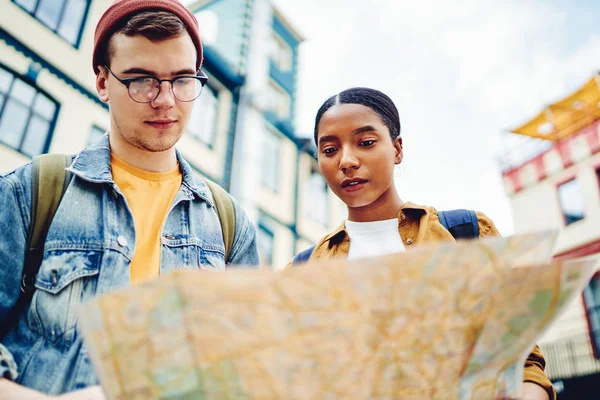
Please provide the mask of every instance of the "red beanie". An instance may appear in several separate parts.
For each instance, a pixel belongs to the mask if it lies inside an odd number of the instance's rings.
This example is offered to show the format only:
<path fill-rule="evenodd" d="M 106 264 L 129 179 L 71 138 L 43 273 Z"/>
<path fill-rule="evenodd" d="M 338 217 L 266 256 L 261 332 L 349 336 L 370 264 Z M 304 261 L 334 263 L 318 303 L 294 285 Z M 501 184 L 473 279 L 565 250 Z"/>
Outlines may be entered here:
<path fill-rule="evenodd" d="M 117 0 L 106 10 L 100 19 L 96 27 L 94 41 L 93 60 L 93 68 L 96 75 L 99 73 L 98 65 L 102 62 L 101 57 L 105 55 L 106 47 L 108 40 L 114 32 L 115 26 L 125 18 L 137 13 L 150 10 L 162 10 L 170 12 L 174 14 L 180 18 L 186 27 L 189 34 L 197 50 L 197 58 L 196 67 L 198 71 L 202 65 L 203 57 L 203 51 L 198 29 L 198 23 L 194 15 L 183 5 L 177 0 Z"/>

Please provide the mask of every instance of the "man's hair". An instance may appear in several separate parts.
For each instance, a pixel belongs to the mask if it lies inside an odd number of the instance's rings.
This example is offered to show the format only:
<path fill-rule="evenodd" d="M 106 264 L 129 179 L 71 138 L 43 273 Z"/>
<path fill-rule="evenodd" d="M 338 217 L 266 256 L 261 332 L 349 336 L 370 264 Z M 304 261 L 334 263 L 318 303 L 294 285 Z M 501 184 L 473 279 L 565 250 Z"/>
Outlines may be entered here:
<path fill-rule="evenodd" d="M 180 36 L 186 33 L 186 26 L 178 16 L 168 11 L 154 10 L 140 12 L 117 23 L 114 30 L 107 40 L 105 46 L 101 54 L 103 54 L 100 65 L 109 65 L 114 52 L 112 45 L 112 38 L 118 34 L 123 34 L 127 36 L 132 36 L 141 35 L 152 41 L 160 41 Z"/>
<path fill-rule="evenodd" d="M 388 129 L 392 140 L 395 140 L 400 134 L 401 128 L 399 114 L 397 108 L 390 97 L 379 91 L 374 89 L 362 87 L 355 87 L 343 91 L 327 99 L 319 109 L 316 116 L 314 131 L 314 140 L 317 146 L 318 126 L 323 114 L 333 106 L 341 104 L 356 104 L 365 106 L 369 108 L 377 114 Z"/>

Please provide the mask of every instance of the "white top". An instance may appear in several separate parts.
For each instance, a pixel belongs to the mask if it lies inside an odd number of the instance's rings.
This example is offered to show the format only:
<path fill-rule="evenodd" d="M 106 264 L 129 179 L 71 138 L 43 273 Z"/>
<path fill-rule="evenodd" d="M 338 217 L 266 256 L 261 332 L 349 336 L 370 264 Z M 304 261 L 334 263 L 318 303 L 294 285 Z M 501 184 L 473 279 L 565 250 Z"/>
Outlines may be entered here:
<path fill-rule="evenodd" d="M 398 218 L 386 220 L 369 222 L 360 222 L 346 221 L 345 227 L 350 239 L 350 244 L 348 258 L 349 260 L 379 256 L 393 253 L 404 252 L 406 250 L 399 232 L 398 223 Z"/>

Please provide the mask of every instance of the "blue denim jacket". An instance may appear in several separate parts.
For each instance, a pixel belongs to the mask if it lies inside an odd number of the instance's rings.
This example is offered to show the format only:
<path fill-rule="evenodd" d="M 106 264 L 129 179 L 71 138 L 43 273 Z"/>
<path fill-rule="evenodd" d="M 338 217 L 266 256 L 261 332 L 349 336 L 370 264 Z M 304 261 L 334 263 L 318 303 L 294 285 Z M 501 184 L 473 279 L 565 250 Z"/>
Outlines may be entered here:
<path fill-rule="evenodd" d="M 84 149 L 76 156 L 70 170 L 76 175 L 68 188 L 48 232 L 43 261 L 35 282 L 36 290 L 31 303 L 0 345 L 0 376 L 8 376 L 23 385 L 48 394 L 59 394 L 97 384 L 97 380 L 81 337 L 74 311 L 77 305 L 91 298 L 129 285 L 129 265 L 135 249 L 135 234 L 133 217 L 124 197 L 112 179 L 108 138 L 106 134 L 99 142 Z M 160 270 L 162 274 L 177 268 L 196 268 L 221 271 L 225 268 L 222 232 L 210 190 L 178 153 L 183 182 L 174 200 L 163 226 Z M 8 314 L 18 297 L 30 217 L 31 191 L 31 163 L 0 177 L 0 324 L 5 323 Z M 258 266 L 255 228 L 235 200 L 236 225 L 235 234 L 228 264 Z"/>

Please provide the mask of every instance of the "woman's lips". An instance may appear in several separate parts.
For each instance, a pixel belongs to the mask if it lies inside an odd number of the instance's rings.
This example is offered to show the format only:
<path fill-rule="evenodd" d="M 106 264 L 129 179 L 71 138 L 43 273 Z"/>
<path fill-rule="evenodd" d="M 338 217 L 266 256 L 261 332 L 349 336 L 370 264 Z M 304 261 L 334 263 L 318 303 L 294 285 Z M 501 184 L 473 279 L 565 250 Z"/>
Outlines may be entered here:
<path fill-rule="evenodd" d="M 353 179 L 347 179 L 342 182 L 342 189 L 347 192 L 355 192 L 361 190 L 365 185 L 368 181 L 360 178 L 357 178 Z"/>
<path fill-rule="evenodd" d="M 359 183 L 351 185 L 345 186 L 343 188 L 344 191 L 349 192 L 355 192 L 361 190 L 365 186 L 366 182 L 362 182 L 364 183 Z"/>

